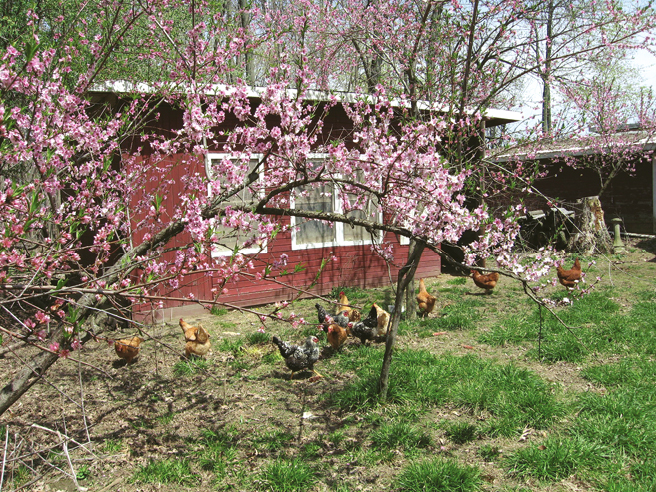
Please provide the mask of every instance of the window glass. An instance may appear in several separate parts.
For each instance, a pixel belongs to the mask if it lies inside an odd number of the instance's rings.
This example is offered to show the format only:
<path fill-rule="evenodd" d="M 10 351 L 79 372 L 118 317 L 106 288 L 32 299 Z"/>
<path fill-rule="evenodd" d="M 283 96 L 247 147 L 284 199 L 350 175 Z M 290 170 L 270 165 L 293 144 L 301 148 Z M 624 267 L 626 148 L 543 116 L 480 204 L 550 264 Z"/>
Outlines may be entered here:
<path fill-rule="evenodd" d="M 238 229 L 228 226 L 216 225 L 215 230 L 218 242 L 214 247 L 213 253 L 220 256 L 232 254 L 237 246 L 240 246 L 240 253 L 253 253 L 261 251 L 260 246 L 241 248 L 243 244 L 254 236 L 253 232 L 248 227 L 244 229 Z M 252 206 L 257 198 L 253 189 L 247 187 L 223 202 L 226 207 L 230 206 L 234 207 L 239 206 Z M 216 180 L 223 184 L 228 183 L 224 173 L 220 171 L 220 161 L 226 157 L 215 154 L 207 156 L 211 171 L 211 179 Z M 248 171 L 245 167 L 244 173 L 250 172 L 258 165 L 258 158 L 253 158 L 249 163 Z M 249 224 L 256 228 L 259 221 L 249 221 Z M 222 185 L 221 190 L 225 189 Z"/>
<path fill-rule="evenodd" d="M 298 245 L 319 244 L 332 243 L 336 241 L 336 227 L 327 222 L 310 219 L 296 218 L 296 224 L 299 228 L 296 232 L 296 239 L 295 243 Z M 296 208 L 308 211 L 321 212 L 334 212 L 332 190 L 332 186 L 326 185 L 318 187 L 306 186 L 299 189 L 299 196 L 296 197 L 294 203 Z"/>

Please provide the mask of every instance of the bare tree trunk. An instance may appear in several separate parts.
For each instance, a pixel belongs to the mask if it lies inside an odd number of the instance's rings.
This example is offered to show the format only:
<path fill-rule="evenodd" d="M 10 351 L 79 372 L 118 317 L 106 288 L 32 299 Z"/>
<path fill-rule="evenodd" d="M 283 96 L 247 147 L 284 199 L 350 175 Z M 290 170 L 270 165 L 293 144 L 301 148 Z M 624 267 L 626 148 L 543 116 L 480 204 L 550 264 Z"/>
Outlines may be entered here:
<path fill-rule="evenodd" d="M 544 71 L 541 76 L 543 83 L 542 121 L 542 125 L 543 133 L 547 135 L 551 133 L 552 129 L 552 113 L 551 88 L 551 72 L 552 60 L 553 26 L 554 8 L 553 1 L 549 1 L 547 8 L 547 19 L 545 47 L 545 64 Z"/>
<path fill-rule="evenodd" d="M 409 277 L 407 283 L 405 290 L 405 304 L 406 308 L 405 315 L 406 319 L 416 319 L 418 307 L 417 303 L 415 289 L 416 291 L 414 273 L 415 269 Z M 407 261 L 410 262 L 419 243 L 415 240 L 411 239 L 408 251 Z"/>
<path fill-rule="evenodd" d="M 598 196 L 592 196 L 583 198 L 577 201 L 575 208 L 577 209 L 575 218 L 576 232 L 571 236 L 568 249 L 585 254 L 589 254 L 608 253 L 612 252 L 612 241 L 607 229 L 604 218 L 604 213 Z"/>
<path fill-rule="evenodd" d="M 425 246 L 424 242 L 416 242 L 414 249 L 408 259 L 406 265 L 399 270 L 397 281 L 397 286 L 394 311 L 392 315 L 391 325 L 388 331 L 386 346 L 381 373 L 379 381 L 379 398 L 382 402 L 387 399 L 387 394 L 389 386 L 389 376 L 392 354 L 398 329 L 404 297 L 404 293 L 410 281 L 414 278 L 414 274 L 418 265 Z"/>

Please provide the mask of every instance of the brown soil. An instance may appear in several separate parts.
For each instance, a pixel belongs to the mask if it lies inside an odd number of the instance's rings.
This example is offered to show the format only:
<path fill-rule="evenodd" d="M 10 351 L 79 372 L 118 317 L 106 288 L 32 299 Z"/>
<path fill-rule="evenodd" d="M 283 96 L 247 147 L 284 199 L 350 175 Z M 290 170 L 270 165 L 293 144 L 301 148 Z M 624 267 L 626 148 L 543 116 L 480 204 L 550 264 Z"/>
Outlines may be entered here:
<path fill-rule="evenodd" d="M 77 473 L 80 487 L 95 491 L 266 490 L 257 480 L 259 471 L 281 452 L 267 449 L 267 432 L 284 432 L 293 436 L 285 455 L 300 457 L 303 444 L 317 443 L 322 477 L 313 490 L 390 490 L 393 479 L 408 462 L 402 453 L 394 453 L 383 462 L 373 464 L 359 459 L 348 461 L 349 444 L 366 446 L 370 427 L 363 415 L 345 413 L 329 406 L 323 396 L 346 385 L 355 375 L 341 370 L 328 347 L 315 368 L 325 377 L 317 380 L 308 372 L 300 373 L 290 383 L 289 372 L 281 360 L 265 364 L 262 358 L 277 351 L 272 344 L 246 345 L 237 358 L 228 350 L 221 350 L 223 340 L 234 342 L 257 331 L 262 323 L 251 313 L 231 312 L 217 316 L 209 315 L 185 321 L 202 323 L 212 335 L 213 349 L 207 357 L 207 373 L 188 376 L 175 376 L 173 367 L 182 360 L 184 346 L 181 329 L 175 323 L 148 327 L 140 356 L 128 367 L 106 343 L 88 343 L 73 359 L 61 360 L 16 404 L 0 418 L 6 434 L 2 435 L 5 479 L 10 477 L 3 490 L 28 484 L 23 490 L 77 490 L 70 469 Z M 568 392 L 601 391 L 580 377 L 580 367 L 570 363 L 544 364 L 525 358 L 526 346 L 491 347 L 477 342 L 477 335 L 501 317 L 516 312 L 518 303 L 527 305 L 520 288 L 504 277 L 492 295 L 480 294 L 469 279 L 465 285 L 471 295 L 481 296 L 480 320 L 473 331 L 453 331 L 427 338 L 404 336 L 397 341 L 402 348 L 427 349 L 435 353 L 474 354 L 527 367 Z M 476 452 L 483 444 L 497 446 L 504 454 L 546 434 L 528 428 L 520 439 L 480 439 L 464 445 L 450 444 L 437 424 L 443 420 L 485 418 L 454 407 L 434 408 L 420 418 L 420 424 L 431 431 L 433 442 L 426 456 L 444 455 L 481 468 L 487 491 L 522 485 L 532 490 L 588 490 L 573 477 L 556 486 L 516 482 L 495 462 L 485 463 Z M 202 430 L 235 429 L 238 451 L 225 480 L 216 484 L 213 474 L 192 463 L 199 482 L 195 485 L 129 483 L 136 470 L 154 460 L 192 458 Z M 601 284 L 613 282 L 619 305 L 626 310 L 632 305 L 631 290 L 652 286 L 656 264 L 652 242 L 635 241 L 628 245 L 629 253 L 620 257 L 597 260 L 596 271 L 603 276 Z M 0 368 L 3 380 L 32 355 L 29 347 L 5 353 Z M 307 300 L 288 308 L 315 323 L 314 300 Z M 426 281 L 430 292 L 452 287 L 453 276 L 443 275 Z M 345 428 L 344 441 L 339 446 L 328 439 L 329 434 Z M 267 333 L 291 333 L 287 326 L 268 324 Z M 382 418 L 397 411 L 392 405 L 375 410 Z M 432 316 L 438 316 L 449 301 L 439 300 Z M 371 291 L 378 300 L 391 293 L 387 290 Z M 134 331 L 107 334 L 117 339 L 132 335 Z M 344 350 L 360 342 L 349 339 Z M 257 310 L 267 312 L 268 306 Z"/>

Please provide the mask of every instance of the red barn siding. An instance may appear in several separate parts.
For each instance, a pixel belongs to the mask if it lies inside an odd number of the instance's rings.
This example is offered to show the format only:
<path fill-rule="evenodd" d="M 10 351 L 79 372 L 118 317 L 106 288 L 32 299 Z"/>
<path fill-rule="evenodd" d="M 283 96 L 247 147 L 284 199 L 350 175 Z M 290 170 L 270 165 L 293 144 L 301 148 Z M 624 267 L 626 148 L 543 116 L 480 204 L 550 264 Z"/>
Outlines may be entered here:
<path fill-rule="evenodd" d="M 389 272 L 386 262 L 372 252 L 369 245 L 319 248 L 291 251 L 291 234 L 280 234 L 270 246 L 268 252 L 260 255 L 254 260 L 255 271 L 263 271 L 265 263 L 273 263 L 283 252 L 288 255 L 287 271 L 292 272 L 298 263 L 304 267 L 303 271 L 282 276 L 280 271 L 272 271 L 270 276 L 280 283 L 267 280 L 257 280 L 253 277 L 244 275 L 226 285 L 227 292 L 219 297 L 218 301 L 230 306 L 245 307 L 258 306 L 291 299 L 298 295 L 298 289 L 305 292 L 301 294 L 302 298 L 329 294 L 334 287 L 350 287 L 369 288 L 389 286 L 389 273 L 394 283 L 399 269 L 407 255 L 408 247 L 399 245 L 394 236 L 390 235 L 395 243 L 396 263 Z M 208 275 L 199 274 L 175 292 L 161 293 L 166 296 L 182 297 L 192 293 L 197 299 L 212 300 L 211 288 L 218 287 L 217 280 Z M 194 315 L 206 312 L 206 308 L 199 304 L 180 303 L 176 301 L 166 300 L 163 308 L 155 310 L 156 320 L 172 320 L 184 315 Z M 417 271 L 416 276 L 427 277 L 439 275 L 441 266 L 440 257 L 431 251 L 425 251 Z M 333 254 L 339 258 L 335 261 L 329 261 L 325 267 L 316 284 L 312 286 L 323 259 L 331 258 Z M 143 312 L 146 317 L 150 316 L 150 309 Z"/>

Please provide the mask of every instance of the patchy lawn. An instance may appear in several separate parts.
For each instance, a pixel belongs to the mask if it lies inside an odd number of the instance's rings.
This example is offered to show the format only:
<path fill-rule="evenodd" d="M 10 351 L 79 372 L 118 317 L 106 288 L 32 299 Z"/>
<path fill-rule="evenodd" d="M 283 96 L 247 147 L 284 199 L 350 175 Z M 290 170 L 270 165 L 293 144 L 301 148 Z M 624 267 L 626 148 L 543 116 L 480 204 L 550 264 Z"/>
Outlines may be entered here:
<path fill-rule="evenodd" d="M 352 338 L 335 354 L 320 332 L 322 355 L 315 367 L 325 378 L 316 379 L 307 371 L 295 374 L 294 381 L 270 338 L 274 334 L 298 343 L 316 330 L 315 300 L 304 300 L 286 308 L 309 321 L 311 325 L 295 330 L 283 323 L 267 323 L 266 334 L 257 331 L 261 324 L 256 316 L 232 311 L 186 321 L 201 324 L 211 333 L 212 351 L 203 361 L 183 361 L 183 333 L 176 323 L 149 327 L 139 358 L 127 367 L 105 343 L 89 343 L 79 355 L 82 363 L 61 360 L 2 419 L 5 490 L 76 490 L 76 485 L 95 491 L 138 490 L 142 491 L 215 490 L 265 491 L 450 490 L 654 490 L 656 407 L 652 397 L 656 370 L 656 260 L 652 243 L 635 242 L 625 255 L 581 261 L 589 282 L 597 282 L 592 294 L 579 301 L 561 286 L 545 288 L 541 294 L 558 302 L 568 296 L 574 304 L 554 308 L 569 327 L 562 327 L 545 308 L 541 312 L 524 296 L 520 286 L 503 277 L 491 295 L 483 294 L 469 278 L 444 275 L 426 280 L 428 290 L 439 298 L 430 318 L 402 322 L 392 368 L 389 403 L 376 404 L 376 385 L 385 345 L 362 346 Z M 353 305 L 389 304 L 390 288 L 367 291 L 346 290 Z M 31 353 L 28 348 L 4 354 L 2 377 Z M 133 331 L 107 334 L 119 339 Z"/>

